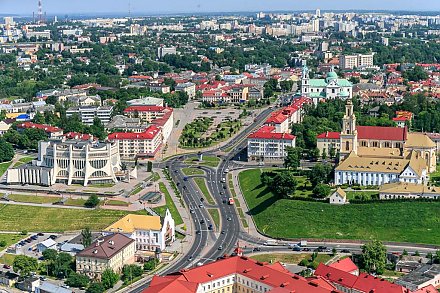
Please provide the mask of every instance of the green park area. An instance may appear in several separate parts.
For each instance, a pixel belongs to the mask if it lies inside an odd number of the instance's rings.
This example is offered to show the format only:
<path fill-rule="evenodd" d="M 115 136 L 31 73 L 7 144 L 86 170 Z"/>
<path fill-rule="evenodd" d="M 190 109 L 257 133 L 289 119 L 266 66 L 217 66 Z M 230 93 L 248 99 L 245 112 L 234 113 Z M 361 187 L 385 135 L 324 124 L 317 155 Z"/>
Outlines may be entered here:
<path fill-rule="evenodd" d="M 28 163 L 37 158 L 34 157 L 26 156 L 21 158 L 15 163 L 13 167 L 17 167 Z"/>
<path fill-rule="evenodd" d="M 393 202 L 393 201 L 337 206 L 322 202 L 285 199 L 281 199 L 266 189 L 260 179 L 261 169 L 242 171 L 239 176 L 240 185 L 252 215 L 260 231 L 273 237 L 284 238 L 346 239 L 361 239 L 365 240 L 374 239 L 385 241 L 392 241 L 431 244 L 440 244 L 439 226 L 440 218 L 440 202 Z"/>
<path fill-rule="evenodd" d="M 27 234 L 15 233 L 0 233 L 0 250 L 2 250 L 10 246 L 11 245 L 20 241 L 24 238 L 27 237 Z"/>
<path fill-rule="evenodd" d="M 0 176 L 4 176 L 3 175 L 12 163 L 13 162 L 3 162 L 5 163 L 0 163 Z"/>
<path fill-rule="evenodd" d="M 182 171 L 185 175 L 189 176 L 198 175 L 204 175 L 204 171 L 200 169 L 194 168 L 183 168 Z"/>
<path fill-rule="evenodd" d="M 56 197 L 40 196 L 34 195 L 14 194 L 9 194 L 8 199 L 12 201 L 28 203 L 43 204 L 52 204 L 60 201 L 61 197 Z"/>
<path fill-rule="evenodd" d="M 0 205 L 0 230 L 5 231 L 31 231 L 54 232 L 74 231 L 83 229 L 87 227 L 93 230 L 100 230 L 104 228 L 126 215 L 128 213 L 123 211 L 96 209 L 92 210 L 77 209 L 52 208 L 31 206 L 11 205 L 7 204 L 5 205 Z"/>

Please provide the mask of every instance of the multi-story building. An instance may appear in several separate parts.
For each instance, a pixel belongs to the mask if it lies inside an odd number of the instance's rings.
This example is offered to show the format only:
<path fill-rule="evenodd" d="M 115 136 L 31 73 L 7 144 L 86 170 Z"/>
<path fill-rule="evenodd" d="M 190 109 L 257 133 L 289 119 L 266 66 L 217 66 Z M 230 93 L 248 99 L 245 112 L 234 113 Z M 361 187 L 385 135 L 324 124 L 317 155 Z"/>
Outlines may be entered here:
<path fill-rule="evenodd" d="M 357 68 L 365 68 L 372 67 L 374 64 L 374 53 L 370 53 L 372 54 L 366 54 L 346 55 L 340 56 L 339 60 L 340 62 L 339 67 L 340 65 L 340 69 L 347 70 Z"/>
<path fill-rule="evenodd" d="M 175 240 L 175 223 L 168 209 L 167 209 L 163 218 L 156 216 L 152 216 L 129 214 L 116 222 L 105 229 L 105 233 L 122 233 L 128 237 L 136 241 L 136 249 L 139 250 L 154 251 L 158 248 L 162 251 Z"/>
<path fill-rule="evenodd" d="M 258 262 L 244 256 L 239 255 L 231 257 L 225 256 L 224 258 L 208 264 L 194 268 L 181 270 L 182 271 L 166 276 L 154 276 L 149 287 L 142 292 L 145 293 L 172 293 L 176 292 L 187 293 L 220 293 L 235 292 L 242 293 L 289 292 L 328 293 L 341 293 L 331 284 L 322 279 L 313 278 L 307 279 L 298 275 L 291 273 L 279 263 L 269 264 L 265 262 Z"/>
<path fill-rule="evenodd" d="M 102 125 L 106 125 L 110 122 L 113 109 L 112 106 L 82 106 L 78 107 L 73 107 L 69 108 L 66 112 L 67 118 L 75 114 L 78 114 L 81 120 L 81 122 L 87 125 L 92 125 L 96 116 L 104 124 Z"/>
<path fill-rule="evenodd" d="M 306 65 L 303 67 L 302 78 L 301 91 L 303 96 L 311 98 L 316 105 L 320 100 L 337 99 L 347 100 L 352 98 L 352 84 L 347 79 L 343 79 L 339 78 L 337 74 L 333 70 L 328 73 L 326 79 L 309 79 L 309 71 Z"/>
<path fill-rule="evenodd" d="M 157 153 L 162 145 L 163 141 L 163 134 L 162 129 L 155 125 L 151 125 L 142 132 L 138 133 L 134 132 L 119 132 L 108 135 L 108 140 L 112 142 L 117 142 L 119 146 L 119 152 L 122 159 L 126 159 L 131 160 L 140 157 L 154 157 Z"/>
<path fill-rule="evenodd" d="M 176 48 L 177 47 L 166 47 L 162 46 L 158 48 L 157 51 L 158 58 L 161 59 L 166 55 L 171 54 L 175 55 L 177 53 Z"/>
<path fill-rule="evenodd" d="M 248 160 L 253 161 L 263 161 L 282 160 L 287 154 L 287 147 L 295 147 L 296 137 L 291 134 L 279 132 L 276 132 L 276 128 L 273 126 L 263 126 L 262 128 L 248 136 L 248 150 L 247 148 L 248 156 Z"/>
<path fill-rule="evenodd" d="M 186 83 L 181 83 L 176 85 L 175 90 L 177 91 L 181 91 L 186 93 L 190 99 L 191 99 L 195 98 L 196 92 L 196 86 L 194 83 L 188 82 Z"/>
<path fill-rule="evenodd" d="M 52 125 L 39 124 L 31 122 L 24 122 L 17 125 L 17 129 L 20 133 L 21 132 L 25 129 L 40 129 L 44 131 L 47 134 L 48 138 L 58 138 L 62 136 L 63 136 L 63 130 L 57 127 L 51 126 Z"/>
<path fill-rule="evenodd" d="M 106 269 L 110 269 L 116 273 L 120 273 L 124 265 L 135 263 L 135 253 L 136 249 L 135 240 L 132 239 L 120 233 L 116 233 L 104 237 L 97 240 L 88 247 L 76 255 L 76 272 L 85 275 L 94 280 L 100 280 L 102 274 Z"/>
<path fill-rule="evenodd" d="M 37 185 L 50 186 L 56 183 L 63 183 L 68 185 L 75 184 L 81 184 L 85 186 L 92 183 L 102 183 L 117 182 L 117 175 L 121 170 L 121 166 L 118 143 L 112 142 L 103 143 L 97 142 L 78 140 L 68 140 L 64 139 L 52 139 L 48 141 L 40 141 L 37 160 L 33 161 L 32 165 L 27 164 L 11 169 L 7 170 L 7 184 L 32 184 Z"/>

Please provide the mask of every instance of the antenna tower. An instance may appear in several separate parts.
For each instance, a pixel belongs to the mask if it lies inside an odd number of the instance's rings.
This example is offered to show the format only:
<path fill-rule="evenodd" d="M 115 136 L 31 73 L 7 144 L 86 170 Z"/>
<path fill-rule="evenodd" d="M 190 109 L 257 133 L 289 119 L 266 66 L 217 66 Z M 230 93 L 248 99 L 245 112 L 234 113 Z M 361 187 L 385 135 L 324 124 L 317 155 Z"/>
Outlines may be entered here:
<path fill-rule="evenodd" d="M 38 21 L 39 23 L 43 23 L 43 15 L 42 4 L 42 0 L 38 0 Z"/>

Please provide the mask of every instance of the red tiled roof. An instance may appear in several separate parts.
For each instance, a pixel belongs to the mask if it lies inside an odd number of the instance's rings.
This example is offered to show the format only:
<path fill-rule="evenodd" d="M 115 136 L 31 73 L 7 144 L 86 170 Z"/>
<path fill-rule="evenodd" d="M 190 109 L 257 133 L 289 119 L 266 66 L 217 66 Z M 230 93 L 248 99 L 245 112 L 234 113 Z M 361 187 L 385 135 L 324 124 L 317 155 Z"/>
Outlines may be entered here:
<path fill-rule="evenodd" d="M 154 125 L 150 125 L 144 132 L 140 133 L 123 132 L 119 132 L 113 133 L 108 135 L 108 139 L 111 140 L 151 140 L 155 138 L 160 132 L 161 129 Z"/>
<path fill-rule="evenodd" d="M 282 111 L 276 111 L 278 112 L 274 112 L 266 121 L 266 123 L 271 123 L 280 124 L 287 120 L 288 118 L 287 116 L 282 113 Z"/>
<path fill-rule="evenodd" d="M 165 277 L 155 277 L 152 282 L 150 287 L 142 291 L 145 293 L 160 292 L 164 293 L 187 292 L 195 292 L 196 284 L 204 283 L 213 281 L 223 277 L 239 274 L 248 278 L 265 284 L 273 288 L 278 288 L 287 289 L 287 291 L 279 290 L 274 292 L 295 292 L 322 293 L 339 292 L 335 288 L 321 287 L 319 282 L 315 280 L 308 280 L 298 275 L 293 274 L 284 268 L 281 264 L 277 263 L 272 265 L 265 263 L 261 263 L 246 257 L 235 256 L 216 261 L 202 266 L 187 270 L 183 270 L 173 275 Z M 176 282 L 179 280 L 191 283 L 184 288 L 181 283 Z"/>
<path fill-rule="evenodd" d="M 358 270 L 358 268 L 353 262 L 350 258 L 344 258 L 346 259 L 339 260 L 329 265 L 329 267 L 335 268 L 343 271 L 346 272 L 350 273 Z"/>
<path fill-rule="evenodd" d="M 273 132 L 275 129 L 275 127 L 266 125 L 267 126 L 262 126 L 260 129 L 253 133 L 248 136 L 248 138 L 253 139 L 251 138 L 260 139 L 273 139 L 282 140 L 280 139 L 289 140 L 294 140 L 296 137 L 294 135 L 287 133 L 279 133 Z"/>
<path fill-rule="evenodd" d="M 327 132 L 329 131 L 322 133 L 317 136 L 317 139 L 340 139 L 340 133 L 338 132 Z"/>
<path fill-rule="evenodd" d="M 63 131 L 60 128 L 48 125 L 43 124 L 39 124 L 31 122 L 25 122 L 17 125 L 18 128 L 28 129 L 29 128 L 43 129 L 46 133 L 53 133 Z"/>
<path fill-rule="evenodd" d="M 405 141 L 407 136 L 407 128 L 395 127 L 391 127 L 369 126 L 357 126 L 358 138 L 361 139 L 369 139 L 384 140 L 401 141 Z"/>
<path fill-rule="evenodd" d="M 75 132 L 69 132 L 63 135 L 67 138 L 70 139 L 88 140 L 92 137 L 90 134 L 86 134 Z"/>

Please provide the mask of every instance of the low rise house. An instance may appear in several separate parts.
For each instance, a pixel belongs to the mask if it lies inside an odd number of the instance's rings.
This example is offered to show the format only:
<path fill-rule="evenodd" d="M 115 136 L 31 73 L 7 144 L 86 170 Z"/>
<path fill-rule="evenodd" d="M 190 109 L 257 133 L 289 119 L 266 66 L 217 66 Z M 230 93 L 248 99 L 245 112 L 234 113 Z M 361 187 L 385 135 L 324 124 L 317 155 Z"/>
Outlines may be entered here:
<path fill-rule="evenodd" d="M 395 283 L 400 285 L 412 291 L 419 290 L 431 286 L 436 288 L 440 288 L 440 264 L 426 264 L 414 270 L 408 274 L 396 280 Z"/>
<path fill-rule="evenodd" d="M 156 216 L 151 216 L 130 214 L 111 225 L 105 229 L 106 233 L 122 233 L 136 241 L 136 250 L 155 251 L 158 247 L 162 252 L 171 243 L 175 241 L 175 224 L 173 219 L 169 210 L 167 209 L 163 218 Z"/>
<path fill-rule="evenodd" d="M 102 272 L 106 269 L 110 269 L 115 272 L 120 273 L 124 265 L 131 264 L 135 262 L 135 253 L 136 249 L 134 240 L 120 233 L 111 234 L 97 240 L 88 247 L 87 247 L 81 252 L 76 255 L 76 269 L 77 273 L 83 274 L 93 279 L 100 280 Z"/>
<path fill-rule="evenodd" d="M 44 241 L 37 244 L 37 249 L 39 253 L 43 253 L 45 250 L 50 249 L 56 249 L 57 247 L 57 242 L 50 238 L 48 238 L 48 239 Z"/>
<path fill-rule="evenodd" d="M 42 282 L 40 286 L 36 287 L 35 293 L 72 293 L 73 291 L 64 287 L 60 286 L 47 282 Z"/>
<path fill-rule="evenodd" d="M 348 203 L 347 198 L 345 191 L 340 188 L 339 188 L 334 192 L 333 192 L 329 198 L 330 205 L 331 204 L 342 205 Z"/>
<path fill-rule="evenodd" d="M 0 285 L 2 285 L 8 287 L 13 287 L 18 280 L 19 279 L 19 275 L 13 272 L 7 271 L 0 271 Z"/>

